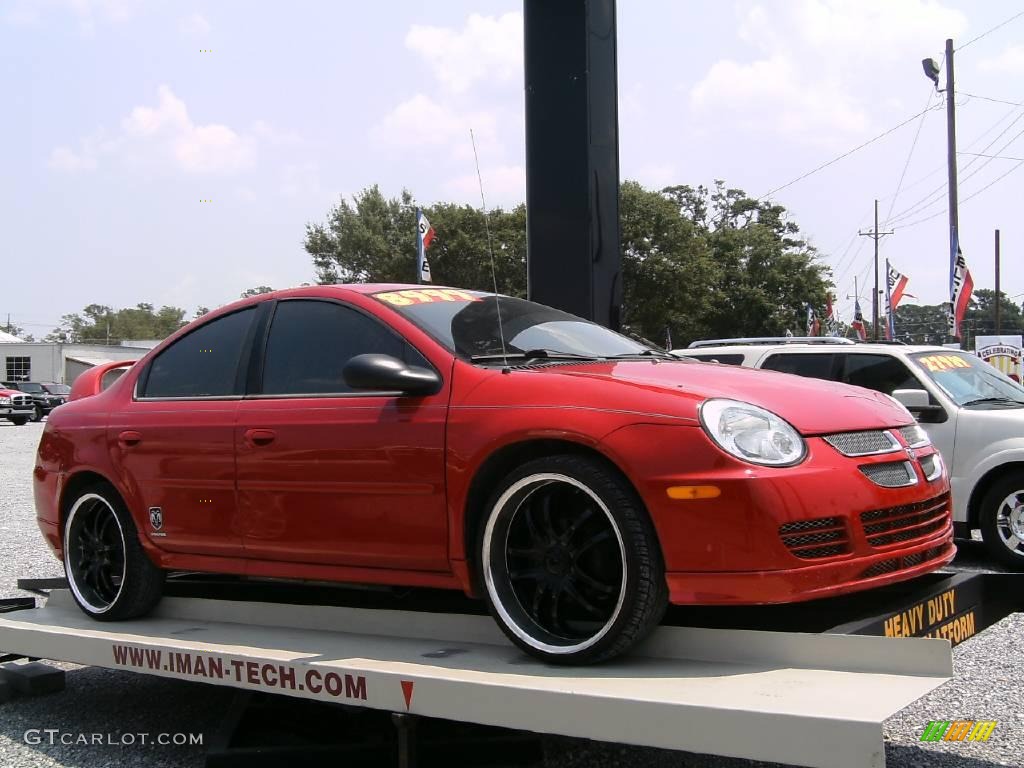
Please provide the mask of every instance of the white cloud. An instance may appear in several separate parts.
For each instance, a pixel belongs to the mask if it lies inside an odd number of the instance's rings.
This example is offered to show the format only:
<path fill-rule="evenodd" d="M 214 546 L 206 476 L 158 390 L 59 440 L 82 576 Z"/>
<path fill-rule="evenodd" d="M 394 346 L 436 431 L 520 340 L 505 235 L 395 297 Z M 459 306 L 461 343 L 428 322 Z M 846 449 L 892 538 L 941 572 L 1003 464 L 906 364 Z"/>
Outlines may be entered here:
<path fill-rule="evenodd" d="M 387 115 L 376 129 L 374 135 L 378 141 L 404 148 L 447 147 L 455 158 L 463 160 L 472 158 L 472 145 L 469 132 L 472 128 L 480 153 L 492 156 L 503 152 L 497 136 L 498 121 L 496 113 L 483 110 L 463 112 L 453 107 L 443 105 L 421 93 L 399 104 Z"/>
<path fill-rule="evenodd" d="M 512 82 L 523 75 L 523 18 L 520 12 L 509 12 L 499 17 L 471 14 L 461 30 L 445 27 L 413 25 L 405 37 L 406 46 L 426 59 L 438 80 L 447 88 L 456 93 L 464 92 L 478 82 Z"/>
<path fill-rule="evenodd" d="M 212 27 L 210 23 L 205 16 L 197 12 L 195 12 L 181 19 L 179 26 L 181 33 L 191 38 L 200 39 L 204 38 L 210 34 Z"/>
<path fill-rule="evenodd" d="M 869 115 L 878 95 L 862 85 L 890 77 L 893 67 L 911 67 L 914 59 L 934 51 L 939 42 L 964 30 L 967 22 L 962 12 L 943 6 L 938 0 L 796 0 L 769 6 L 757 2 L 740 4 L 738 36 L 756 51 L 753 60 L 722 59 L 712 65 L 703 79 L 690 89 L 690 107 L 713 122 L 736 121 L 752 130 L 771 130 L 790 137 L 821 143 L 847 144 L 852 135 L 862 135 L 873 127 Z"/>
<path fill-rule="evenodd" d="M 193 122 L 183 101 L 174 94 L 167 85 L 158 88 L 157 106 L 136 106 L 122 122 L 120 135 L 104 140 L 102 132 L 82 140 L 77 153 L 66 146 L 56 148 L 50 155 L 50 167 L 62 171 L 88 170 L 97 168 L 101 159 L 116 158 L 129 166 L 150 168 L 164 166 L 195 174 L 229 174 L 245 170 L 255 165 L 257 142 L 256 136 L 239 134 L 228 126 L 214 123 L 198 125 Z"/>
<path fill-rule="evenodd" d="M 93 34 L 98 23 L 121 23 L 132 17 L 141 4 L 141 0 L 7 0 L 3 18 L 7 22 L 15 24 L 36 24 L 41 22 L 44 16 L 52 9 L 69 12 L 77 19 L 81 32 L 86 35 Z"/>
<path fill-rule="evenodd" d="M 525 168 L 520 165 L 502 165 L 494 167 L 481 167 L 481 175 L 486 199 L 489 208 L 501 206 L 506 208 L 525 201 L 526 185 L 526 177 Z M 461 199 L 478 201 L 480 194 L 480 182 L 475 171 L 453 178 L 445 184 L 445 191 Z"/>
<path fill-rule="evenodd" d="M 1018 45 L 1011 45 L 995 56 L 983 59 L 979 64 L 979 69 L 984 72 L 1015 74 L 1024 74 L 1024 46 Z"/>

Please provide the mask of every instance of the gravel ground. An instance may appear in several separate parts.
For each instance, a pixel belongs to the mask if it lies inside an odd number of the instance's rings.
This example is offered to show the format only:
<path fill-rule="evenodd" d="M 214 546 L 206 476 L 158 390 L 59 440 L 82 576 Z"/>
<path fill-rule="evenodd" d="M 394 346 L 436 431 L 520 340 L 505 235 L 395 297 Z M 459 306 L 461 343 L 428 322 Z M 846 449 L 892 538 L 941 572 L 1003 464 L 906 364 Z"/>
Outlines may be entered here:
<path fill-rule="evenodd" d="M 144 766 L 202 766 L 202 746 L 119 745 L 123 734 L 201 734 L 206 744 L 233 696 L 230 689 L 69 664 L 54 664 L 67 671 L 67 691 L 33 699 L 18 699 L 0 706 L 0 768 L 27 768 L 31 766 L 63 766 L 81 768 Z M 953 650 L 957 677 L 884 723 L 887 763 L 892 768 L 988 768 L 992 766 L 1024 766 L 1024 691 L 1018 665 L 1024 654 L 1024 614 L 1014 614 Z M 34 521 L 30 479 L 41 423 L 16 427 L 0 421 L 0 598 L 27 594 L 16 589 L 17 578 L 60 576 L 63 570 L 43 542 Z M 772 768 L 773 764 L 552 737 L 544 740 L 546 768 Z M 918 738 L 929 720 L 994 719 L 1000 722 L 987 743 L 920 744 Z M 102 734 L 116 745 L 50 745 L 44 733 L 40 744 L 25 744 L 24 733 L 30 729 L 56 729 L 65 734 Z M 968 545 L 955 565 L 965 570 L 983 570 L 986 564 L 980 546 Z"/>

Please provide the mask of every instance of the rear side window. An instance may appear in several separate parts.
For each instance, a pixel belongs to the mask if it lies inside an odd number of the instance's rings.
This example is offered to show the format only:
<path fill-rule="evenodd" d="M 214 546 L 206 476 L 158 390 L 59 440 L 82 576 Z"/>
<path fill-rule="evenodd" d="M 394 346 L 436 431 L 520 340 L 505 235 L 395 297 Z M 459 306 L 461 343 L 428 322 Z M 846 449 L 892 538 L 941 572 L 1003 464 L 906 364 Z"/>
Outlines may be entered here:
<path fill-rule="evenodd" d="M 342 377 L 342 369 L 352 357 L 367 353 L 389 354 L 411 365 L 425 366 L 429 365 L 415 349 L 380 322 L 356 310 L 334 302 L 310 300 L 291 300 L 278 302 L 272 322 L 266 348 L 261 393 L 270 395 L 341 394 L 352 392 Z"/>
<path fill-rule="evenodd" d="M 770 356 L 761 367 L 768 370 L 794 374 L 806 377 L 830 380 L 835 380 L 834 370 L 835 354 L 811 354 L 781 353 Z"/>
<path fill-rule="evenodd" d="M 846 354 L 843 369 L 842 381 L 851 384 L 890 394 L 897 389 L 919 389 L 923 387 L 900 359 L 887 355 L 857 354 Z"/>
<path fill-rule="evenodd" d="M 251 307 L 208 322 L 174 342 L 154 358 L 147 375 L 142 397 L 159 398 L 171 397 L 180 398 L 209 397 L 240 395 L 242 390 L 238 384 L 238 368 L 255 310 Z"/>
<path fill-rule="evenodd" d="M 717 362 L 726 365 L 742 365 L 745 357 L 741 354 L 687 354 L 686 357 L 696 360 L 706 362 Z"/>

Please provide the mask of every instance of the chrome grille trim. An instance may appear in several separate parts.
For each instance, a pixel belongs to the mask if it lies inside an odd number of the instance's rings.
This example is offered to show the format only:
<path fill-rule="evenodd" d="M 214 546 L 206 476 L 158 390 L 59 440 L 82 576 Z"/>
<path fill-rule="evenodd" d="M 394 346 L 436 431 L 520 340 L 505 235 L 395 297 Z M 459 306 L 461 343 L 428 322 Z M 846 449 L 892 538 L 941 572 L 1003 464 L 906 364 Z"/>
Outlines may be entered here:
<path fill-rule="evenodd" d="M 900 444 L 888 430 L 873 430 L 868 431 L 827 434 L 823 439 L 839 452 L 848 457 L 858 457 L 883 454 L 897 451 L 901 448 Z"/>
<path fill-rule="evenodd" d="M 851 550 L 845 522 L 839 517 L 829 517 L 798 521 L 783 524 L 778 529 L 780 538 L 791 554 L 802 559 L 815 559 L 845 554 Z"/>
<path fill-rule="evenodd" d="M 910 448 L 919 448 L 931 445 L 930 439 L 924 429 L 917 424 L 902 427 L 898 430 L 901 436 Z"/>
<path fill-rule="evenodd" d="M 935 453 L 921 458 L 920 463 L 927 481 L 931 482 L 939 478 L 943 471 L 943 464 L 939 454 Z"/>
<path fill-rule="evenodd" d="M 860 471 L 873 482 L 877 485 L 888 488 L 898 488 L 914 486 L 919 480 L 912 463 L 908 461 L 900 461 L 863 465 L 859 467 Z"/>

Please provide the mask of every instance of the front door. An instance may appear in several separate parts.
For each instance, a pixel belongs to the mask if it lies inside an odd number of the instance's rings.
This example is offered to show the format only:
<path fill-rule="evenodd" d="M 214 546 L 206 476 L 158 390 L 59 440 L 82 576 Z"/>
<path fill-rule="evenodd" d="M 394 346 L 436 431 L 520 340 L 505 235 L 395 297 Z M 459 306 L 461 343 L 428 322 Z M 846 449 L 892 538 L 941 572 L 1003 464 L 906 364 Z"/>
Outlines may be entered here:
<path fill-rule="evenodd" d="M 438 395 L 412 398 L 395 393 L 355 393 L 342 381 L 341 368 L 355 355 L 372 352 L 389 354 L 413 364 L 429 365 L 415 349 L 376 319 L 355 308 L 333 300 L 294 299 L 278 301 L 269 328 L 259 388 L 241 403 L 235 432 L 239 507 L 244 520 L 244 548 L 248 558 L 412 570 L 447 570 L 447 515 L 444 482 L 444 439 L 448 391 L 447 383 Z"/>

